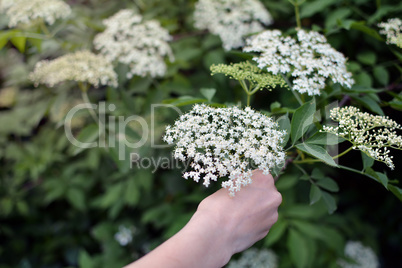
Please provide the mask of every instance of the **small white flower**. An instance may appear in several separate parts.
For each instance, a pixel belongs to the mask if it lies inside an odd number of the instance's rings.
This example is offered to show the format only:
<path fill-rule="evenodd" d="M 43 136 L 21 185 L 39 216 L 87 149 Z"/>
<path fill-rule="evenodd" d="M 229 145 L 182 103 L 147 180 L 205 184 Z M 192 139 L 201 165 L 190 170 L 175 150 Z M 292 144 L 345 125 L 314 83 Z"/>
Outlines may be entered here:
<path fill-rule="evenodd" d="M 351 263 L 345 260 L 340 259 L 337 262 L 338 265 L 343 268 L 378 268 L 379 266 L 378 258 L 374 252 L 370 247 L 365 247 L 361 242 L 355 241 L 348 241 L 345 247 L 345 255 L 354 261 L 354 263 Z"/>
<path fill-rule="evenodd" d="M 228 268 L 278 268 L 278 258 L 276 254 L 271 250 L 263 249 L 259 250 L 255 248 L 250 248 L 242 253 L 241 257 L 237 260 L 231 260 L 228 265 Z"/>
<path fill-rule="evenodd" d="M 263 4 L 257 0 L 199 0 L 196 4 L 194 13 L 195 27 L 199 29 L 206 29 L 220 37 L 222 41 L 224 49 L 227 50 L 240 47 L 244 45 L 243 37 L 250 34 L 263 30 L 263 25 L 270 25 L 273 21 L 271 15 L 265 8 Z"/>
<path fill-rule="evenodd" d="M 273 74 L 288 74 L 292 77 L 293 89 L 309 95 L 320 95 L 321 90 L 325 88 L 326 82 L 329 78 L 334 82 L 349 88 L 354 84 L 351 73 L 346 70 L 346 59 L 343 54 L 337 51 L 328 44 L 326 38 L 322 35 L 313 31 L 307 32 L 303 30 L 298 30 L 297 35 L 297 40 L 289 36 L 283 36 L 279 30 L 268 30 L 246 40 L 247 44 L 242 50 L 246 52 L 258 52 L 260 55 L 252 59 L 258 63 L 259 68 L 264 69 Z"/>
<path fill-rule="evenodd" d="M 133 231 L 130 229 L 124 226 L 120 225 L 119 227 L 119 231 L 114 235 L 115 240 L 122 246 L 125 246 L 132 242 L 133 238 Z"/>
<path fill-rule="evenodd" d="M 222 182 L 222 187 L 227 188 L 232 196 L 243 187 L 251 183 L 252 169 L 254 165 L 266 174 L 274 167 L 284 162 L 285 154 L 281 145 L 285 132 L 278 129 L 278 125 L 270 118 L 247 107 L 244 111 L 236 107 L 224 108 L 213 108 L 203 104 L 194 106 L 190 112 L 181 116 L 174 125 L 166 128 L 166 133 L 163 139 L 170 144 L 177 143 L 174 152 L 174 157 L 183 161 L 189 159 L 193 160 L 190 165 L 193 170 L 183 173 L 184 178 L 191 178 L 197 182 L 202 179 L 205 186 L 209 185 L 211 181 L 215 181 L 220 177 L 229 177 L 228 181 Z"/>
<path fill-rule="evenodd" d="M 396 129 L 402 130 L 402 126 L 394 121 L 385 116 L 373 115 L 365 112 L 361 112 L 358 108 L 351 106 L 348 107 L 335 108 L 330 111 L 330 116 L 332 120 L 339 122 L 338 127 L 330 126 L 324 126 L 323 131 L 335 134 L 347 140 L 353 144 L 354 149 L 358 149 L 374 159 L 383 162 L 392 169 L 395 168 L 387 147 L 402 150 L 402 136 L 396 134 Z"/>
<path fill-rule="evenodd" d="M 58 83 L 70 80 L 80 82 L 88 83 L 97 87 L 100 85 L 108 85 L 113 87 L 117 87 L 117 74 L 114 72 L 112 64 L 105 58 L 101 55 L 96 55 L 88 51 L 78 51 L 78 52 L 67 54 L 53 60 L 45 60 L 38 62 L 35 66 L 34 70 L 30 75 L 30 79 L 34 82 L 36 86 L 39 84 L 45 84 L 51 87 Z"/>
<path fill-rule="evenodd" d="M 167 55 L 170 61 L 175 61 L 170 47 L 167 42 L 172 39 L 167 30 L 161 27 L 159 23 L 155 20 L 147 21 L 143 21 L 142 15 L 136 14 L 131 10 L 125 9 L 120 11 L 111 17 L 103 21 L 106 27 L 105 31 L 95 36 L 94 41 L 94 45 L 105 57 L 111 61 L 118 61 L 129 66 L 130 70 L 127 75 L 128 79 L 135 75 L 144 76 L 149 75 L 153 77 L 163 76 L 166 72 L 167 68 L 164 59 Z"/>
<path fill-rule="evenodd" d="M 390 19 L 386 22 L 382 22 L 378 24 L 378 27 L 382 28 L 382 30 L 380 30 L 380 34 L 386 35 L 387 40 L 387 44 L 394 44 L 402 48 L 402 23 L 401 19 L 397 18 L 394 18 Z"/>
<path fill-rule="evenodd" d="M 16 0 L 12 1 L 8 0 L 2 0 L 0 3 L 0 12 L 4 12 L 9 18 L 9 27 L 14 27 L 20 24 L 30 24 L 34 23 L 38 20 L 41 19 L 47 23 L 47 24 L 52 25 L 57 19 L 61 18 L 65 18 L 69 16 L 71 12 L 71 8 L 64 1 L 58 0 Z"/>

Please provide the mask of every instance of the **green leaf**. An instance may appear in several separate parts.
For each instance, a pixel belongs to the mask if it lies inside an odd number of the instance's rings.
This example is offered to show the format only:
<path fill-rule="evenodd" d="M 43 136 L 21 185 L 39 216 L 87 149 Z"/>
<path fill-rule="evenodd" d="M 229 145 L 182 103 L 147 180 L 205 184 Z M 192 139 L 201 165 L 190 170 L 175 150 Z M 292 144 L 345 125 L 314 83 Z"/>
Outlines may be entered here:
<path fill-rule="evenodd" d="M 27 37 L 21 36 L 15 36 L 10 38 L 11 43 L 22 53 L 24 53 L 25 52 L 26 38 Z"/>
<path fill-rule="evenodd" d="M 12 34 L 12 32 L 10 31 L 4 31 L 0 32 L 0 50 L 6 45 L 9 39 Z"/>
<path fill-rule="evenodd" d="M 124 193 L 124 184 L 120 182 L 117 183 L 109 187 L 108 188 L 105 194 L 103 195 L 101 203 L 101 207 L 106 208 L 111 207 L 115 202 L 121 198 L 123 193 Z"/>
<path fill-rule="evenodd" d="M 375 53 L 371 51 L 365 51 L 358 53 L 357 56 L 356 56 L 358 60 L 364 64 L 370 65 L 374 65 L 376 63 L 377 57 Z"/>
<path fill-rule="evenodd" d="M 317 181 L 316 184 L 322 188 L 323 188 L 329 191 L 333 192 L 337 192 L 339 191 L 339 187 L 337 183 L 332 179 L 328 177 L 322 179 Z"/>
<path fill-rule="evenodd" d="M 389 84 L 389 74 L 387 70 L 382 66 L 376 66 L 373 70 L 374 77 L 375 77 L 377 81 L 381 83 L 381 85 L 386 86 Z"/>
<path fill-rule="evenodd" d="M 140 198 L 140 194 L 139 187 L 136 182 L 136 178 L 129 178 L 126 185 L 125 194 L 124 198 L 127 204 L 132 205 L 137 205 Z"/>
<path fill-rule="evenodd" d="M 366 108 L 380 115 L 384 115 L 384 113 L 379 105 L 376 101 L 369 97 L 370 96 L 364 95 L 366 96 L 352 97 L 352 98 L 364 105 Z"/>
<path fill-rule="evenodd" d="M 311 174 L 311 177 L 315 179 L 320 179 L 325 178 L 325 174 L 321 171 L 322 170 L 318 168 L 314 168 Z"/>
<path fill-rule="evenodd" d="M 84 144 L 89 145 L 89 143 L 95 142 L 95 141 L 99 136 L 99 127 L 97 124 L 93 123 L 88 125 L 81 130 L 76 139 L 77 141 L 81 143 L 86 143 Z M 83 146 L 79 147 L 75 147 L 73 154 L 74 155 L 75 155 L 81 152 L 87 148 L 86 146 Z"/>
<path fill-rule="evenodd" d="M 341 25 L 340 26 L 348 30 L 353 29 L 363 32 L 380 41 L 383 41 L 383 39 L 378 33 L 376 30 L 369 27 L 365 25 L 366 23 L 365 21 L 345 20 L 343 21 L 341 21 Z"/>
<path fill-rule="evenodd" d="M 401 202 L 402 200 L 402 189 L 394 185 L 390 184 L 389 186 L 388 184 L 388 188 Z"/>
<path fill-rule="evenodd" d="M 311 183 L 310 194 L 310 205 L 314 204 L 315 203 L 320 200 L 322 195 L 321 194 L 321 190 L 316 185 L 312 184 Z"/>
<path fill-rule="evenodd" d="M 268 234 L 264 240 L 264 246 L 269 247 L 274 244 L 281 239 L 288 227 L 288 223 L 280 218 L 279 218 L 277 222 L 271 227 Z"/>
<path fill-rule="evenodd" d="M 321 12 L 329 6 L 337 2 L 337 0 L 314 0 L 316 1 L 307 2 L 300 6 L 300 18 L 305 18 L 310 17 L 317 13 Z"/>
<path fill-rule="evenodd" d="M 305 143 L 323 145 L 336 145 L 346 140 L 332 133 L 320 132 L 316 132 L 315 134 L 305 141 Z"/>
<path fill-rule="evenodd" d="M 287 242 L 287 246 L 289 250 L 290 256 L 293 262 L 297 268 L 306 268 L 309 261 L 309 248 L 307 247 L 307 243 L 305 239 L 300 233 L 300 232 L 294 229 L 290 229 L 288 238 Z"/>
<path fill-rule="evenodd" d="M 388 178 L 385 174 L 378 172 L 376 172 L 377 176 L 378 176 L 379 180 L 383 186 L 387 189 L 388 189 Z"/>
<path fill-rule="evenodd" d="M 85 210 L 86 206 L 85 198 L 85 194 L 81 189 L 75 188 L 69 188 L 67 191 L 66 196 L 68 201 L 77 209 L 82 211 Z"/>
<path fill-rule="evenodd" d="M 337 165 L 330 155 L 328 153 L 323 147 L 317 145 L 305 143 L 301 143 L 303 144 L 297 144 L 296 147 L 300 150 L 311 155 L 329 165 L 332 166 L 336 167 Z"/>
<path fill-rule="evenodd" d="M 88 268 L 96 267 L 89 254 L 84 250 L 80 250 L 78 258 L 78 261 L 79 267 L 83 267 Z"/>
<path fill-rule="evenodd" d="M 330 214 L 332 214 L 337 208 L 336 202 L 333 196 L 330 194 L 324 191 L 322 191 L 322 196 L 325 203 L 327 207 L 329 215 Z"/>
<path fill-rule="evenodd" d="M 344 20 L 352 14 L 352 10 L 350 8 L 346 8 L 340 8 L 332 11 L 327 17 L 325 21 L 325 28 L 329 29 L 337 25 L 338 20 Z"/>
<path fill-rule="evenodd" d="M 216 92 L 216 89 L 212 88 L 201 88 L 200 91 L 203 96 L 208 99 L 208 100 L 210 103 L 212 99 Z"/>
<path fill-rule="evenodd" d="M 361 154 L 363 165 L 363 170 L 365 170 L 370 167 L 374 164 L 374 159 L 370 157 L 366 154 L 363 152 L 361 152 Z"/>
<path fill-rule="evenodd" d="M 284 191 L 291 188 L 292 187 L 298 182 L 299 178 L 297 175 L 293 174 L 285 174 L 281 176 L 280 176 L 278 180 L 275 184 L 275 185 L 279 192 L 280 191 Z"/>
<path fill-rule="evenodd" d="M 291 137 L 293 144 L 302 137 L 312 123 L 313 122 L 314 114 L 316 110 L 316 105 L 314 100 L 311 101 L 306 103 L 297 109 L 294 114 L 292 118 L 291 125 Z"/>
<path fill-rule="evenodd" d="M 356 82 L 356 84 L 362 86 L 370 88 L 372 87 L 373 83 L 371 76 L 368 72 L 364 71 L 361 72 L 354 76 L 354 78 Z"/>

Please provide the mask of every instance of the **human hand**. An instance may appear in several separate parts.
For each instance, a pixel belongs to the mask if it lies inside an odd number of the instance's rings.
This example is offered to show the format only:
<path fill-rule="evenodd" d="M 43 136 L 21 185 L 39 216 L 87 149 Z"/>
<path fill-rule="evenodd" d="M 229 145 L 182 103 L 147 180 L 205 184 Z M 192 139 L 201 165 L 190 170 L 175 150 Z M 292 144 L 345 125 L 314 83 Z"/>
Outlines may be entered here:
<path fill-rule="evenodd" d="M 270 175 L 265 175 L 259 170 L 255 170 L 252 177 L 253 183 L 244 187 L 234 197 L 230 197 L 226 189 L 219 190 L 202 201 L 193 217 L 194 218 L 205 217 L 209 219 L 210 224 L 215 224 L 221 233 L 219 239 L 223 238 L 231 255 L 244 250 L 263 238 L 267 235 L 270 228 L 278 220 L 278 208 L 282 201 L 281 195 L 277 190 L 274 184 L 274 178 Z"/>

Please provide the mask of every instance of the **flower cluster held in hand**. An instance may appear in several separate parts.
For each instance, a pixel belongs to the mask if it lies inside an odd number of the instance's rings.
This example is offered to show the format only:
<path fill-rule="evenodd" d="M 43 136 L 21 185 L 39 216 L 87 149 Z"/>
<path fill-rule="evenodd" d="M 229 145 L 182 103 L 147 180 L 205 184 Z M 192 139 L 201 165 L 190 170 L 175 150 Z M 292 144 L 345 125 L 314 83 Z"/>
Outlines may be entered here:
<path fill-rule="evenodd" d="M 379 268 L 379 263 L 378 258 L 372 249 L 369 247 L 364 246 L 361 242 L 357 241 L 348 241 L 345 247 L 345 256 L 353 261 L 348 261 L 340 259 L 337 262 L 338 265 L 343 268 Z"/>
<path fill-rule="evenodd" d="M 386 22 L 382 22 L 378 24 L 378 27 L 383 28 L 380 31 L 381 34 L 386 35 L 387 40 L 387 44 L 394 44 L 402 48 L 402 21 L 398 18 L 394 18 L 390 19 Z"/>
<path fill-rule="evenodd" d="M 20 24 L 24 24 L 24 25 L 36 23 L 38 20 L 42 20 L 51 26 L 58 18 L 66 18 L 71 12 L 70 7 L 64 1 L 58 0 L 15 0 L 11 1 L 7 0 L 2 0 L 4 1 L 0 1 L 0 12 L 4 12 L 9 18 L 9 27 L 14 27 Z"/>
<path fill-rule="evenodd" d="M 348 107 L 335 108 L 330 111 L 330 118 L 340 123 L 337 127 L 331 126 L 324 126 L 323 131 L 335 134 L 347 140 L 353 144 L 353 149 L 358 149 L 374 159 L 383 162 L 393 170 L 394 166 L 392 159 L 393 157 L 389 155 L 389 148 L 402 149 L 402 136 L 396 134 L 396 129 L 402 130 L 401 125 L 385 116 L 373 115 L 365 112 L 361 112 L 358 108 L 351 106 Z"/>
<path fill-rule="evenodd" d="M 193 170 L 184 173 L 183 178 L 191 178 L 197 182 L 202 178 L 206 187 L 213 181 L 220 177 L 229 177 L 228 181 L 223 181 L 222 186 L 229 189 L 230 195 L 233 195 L 243 187 L 251 183 L 252 167 L 257 167 L 267 175 L 273 167 L 283 164 L 285 157 L 281 144 L 286 131 L 278 130 L 278 125 L 270 118 L 247 107 L 243 110 L 236 107 L 224 108 L 214 108 L 204 105 L 195 105 L 189 113 L 181 115 L 174 125 L 166 128 L 165 141 L 170 144 L 175 143 L 174 157 L 182 161 L 192 159 L 191 166 Z"/>
<path fill-rule="evenodd" d="M 334 82 L 350 88 L 355 83 L 352 78 L 352 74 L 348 72 L 345 65 L 346 59 L 343 54 L 337 51 L 328 44 L 326 38 L 322 35 L 313 31 L 307 32 L 301 29 L 297 33 L 297 41 L 289 36 L 283 36 L 279 30 L 267 30 L 247 40 L 247 44 L 242 51 L 249 52 L 257 52 L 261 54 L 253 59 L 257 62 L 259 67 L 268 71 L 274 74 L 288 74 L 292 77 L 293 87 L 292 89 L 310 95 L 320 95 L 321 90 L 325 88 L 327 79 L 330 78 Z"/>
<path fill-rule="evenodd" d="M 118 61 L 131 67 L 126 77 L 130 78 L 135 75 L 144 76 L 149 75 L 152 77 L 163 76 L 166 71 L 166 65 L 164 59 L 165 55 L 169 57 L 170 61 L 175 61 L 170 47 L 167 42 L 171 40 L 171 36 L 169 35 L 168 31 L 161 27 L 158 21 L 153 20 L 144 22 L 142 16 L 129 9 L 125 9 L 120 11 L 111 17 L 103 21 L 106 27 L 105 31 L 94 37 L 94 46 L 107 58 L 111 61 Z"/>
<path fill-rule="evenodd" d="M 257 0 L 199 0 L 196 5 L 194 15 L 195 27 L 199 29 L 207 29 L 212 33 L 218 35 L 222 41 L 224 49 L 227 50 L 240 47 L 244 45 L 243 37 L 249 34 L 261 31 L 263 28 L 262 24 L 267 25 L 271 24 L 273 21 L 271 15 L 265 8 L 262 3 Z"/>
<path fill-rule="evenodd" d="M 69 81 L 74 81 L 91 84 L 96 87 L 100 85 L 107 85 L 117 87 L 117 74 L 114 72 L 112 64 L 105 58 L 101 55 L 96 55 L 89 51 L 78 51 L 78 52 L 67 54 L 53 60 L 45 60 L 38 62 L 35 66 L 34 70 L 30 75 L 30 79 L 34 82 L 36 86 L 39 84 L 46 84 L 47 86 L 52 87 L 60 82 Z"/>

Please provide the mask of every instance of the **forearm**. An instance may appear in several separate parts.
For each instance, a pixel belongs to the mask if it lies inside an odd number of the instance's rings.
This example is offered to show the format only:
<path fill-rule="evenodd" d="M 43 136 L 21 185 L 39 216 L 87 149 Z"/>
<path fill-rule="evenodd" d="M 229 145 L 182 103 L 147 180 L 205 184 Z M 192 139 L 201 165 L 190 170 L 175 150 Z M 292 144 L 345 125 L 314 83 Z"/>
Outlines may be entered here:
<path fill-rule="evenodd" d="M 195 213 L 187 225 L 179 232 L 171 238 L 154 250 L 136 262 L 129 265 L 125 268 L 150 268 L 154 267 L 177 268 L 185 268 L 190 267 L 195 268 L 200 267 L 222 267 L 229 261 L 232 254 L 228 245 L 224 229 L 203 215 Z"/>

